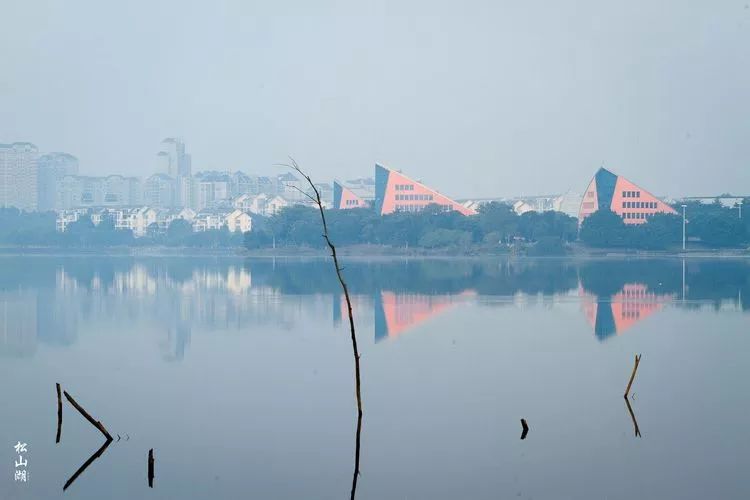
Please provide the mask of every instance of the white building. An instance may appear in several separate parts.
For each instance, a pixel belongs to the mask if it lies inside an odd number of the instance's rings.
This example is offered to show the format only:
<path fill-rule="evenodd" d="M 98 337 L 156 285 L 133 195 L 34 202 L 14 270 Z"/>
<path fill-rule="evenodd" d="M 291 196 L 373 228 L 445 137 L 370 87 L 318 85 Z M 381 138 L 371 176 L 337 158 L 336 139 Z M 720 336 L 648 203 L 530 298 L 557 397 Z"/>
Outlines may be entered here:
<path fill-rule="evenodd" d="M 225 224 L 230 232 L 246 232 L 251 231 L 252 225 L 252 219 L 249 214 L 238 209 L 236 209 L 225 216 Z"/>
<path fill-rule="evenodd" d="M 22 210 L 32 211 L 37 209 L 38 191 L 38 148 L 33 144 L 25 142 L 17 142 L 10 144 L 0 144 L 0 207 L 15 207 Z"/>

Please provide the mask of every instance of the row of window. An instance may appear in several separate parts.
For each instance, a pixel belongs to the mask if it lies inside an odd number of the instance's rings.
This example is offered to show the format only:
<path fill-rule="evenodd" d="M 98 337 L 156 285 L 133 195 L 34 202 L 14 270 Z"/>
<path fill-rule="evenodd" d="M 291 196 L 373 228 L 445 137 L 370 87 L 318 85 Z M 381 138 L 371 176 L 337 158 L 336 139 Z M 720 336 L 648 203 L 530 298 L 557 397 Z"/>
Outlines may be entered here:
<path fill-rule="evenodd" d="M 416 212 L 422 210 L 424 207 L 424 205 L 406 204 L 396 204 L 396 210 L 399 211 L 412 212 Z"/>
<path fill-rule="evenodd" d="M 628 212 L 626 212 L 622 214 L 622 218 L 625 219 L 638 219 L 645 220 L 649 214 L 636 212 L 637 213 Z"/>
<path fill-rule="evenodd" d="M 396 194 L 394 198 L 398 201 L 402 200 L 407 201 L 433 201 L 433 194 Z"/>
<path fill-rule="evenodd" d="M 396 184 L 394 188 L 398 191 L 406 191 L 404 190 L 413 191 L 414 189 L 414 185 L 404 184 Z"/>
<path fill-rule="evenodd" d="M 622 191 L 622 196 L 626 198 L 640 198 L 640 191 Z"/>
<path fill-rule="evenodd" d="M 355 199 L 347 199 L 349 200 L 345 200 L 345 205 L 348 206 L 354 206 L 359 205 L 359 200 Z"/>
<path fill-rule="evenodd" d="M 622 204 L 622 208 L 644 208 L 657 209 L 657 202 L 631 202 L 623 201 Z"/>
<path fill-rule="evenodd" d="M 396 211 L 415 212 L 420 211 L 425 208 L 425 205 L 417 204 L 396 204 Z M 453 207 L 449 204 L 440 204 L 439 207 L 445 211 L 451 211 Z"/>

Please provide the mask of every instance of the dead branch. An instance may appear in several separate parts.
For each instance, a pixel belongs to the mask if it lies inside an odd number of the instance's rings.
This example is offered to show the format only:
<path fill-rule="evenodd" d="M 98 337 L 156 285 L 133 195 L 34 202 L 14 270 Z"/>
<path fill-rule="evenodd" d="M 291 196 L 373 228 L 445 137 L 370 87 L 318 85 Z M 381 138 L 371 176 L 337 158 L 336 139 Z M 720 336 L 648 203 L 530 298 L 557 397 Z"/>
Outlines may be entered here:
<path fill-rule="evenodd" d="M 639 364 L 641 357 L 640 353 L 635 355 L 635 360 L 634 367 L 625 391 L 624 398 L 627 399 L 633 382 L 634 381 Z"/>
<path fill-rule="evenodd" d="M 105 436 L 108 441 L 112 441 L 113 439 L 101 422 L 97 421 L 89 414 L 65 391 L 63 391 L 65 396 L 68 400 L 85 418 Z"/>
<path fill-rule="evenodd" d="M 324 209 L 319 190 L 315 185 L 309 175 L 305 174 L 294 159 L 290 158 L 291 164 L 282 165 L 294 170 L 305 179 L 312 189 L 314 196 L 307 195 L 318 208 L 323 228 L 323 237 L 330 251 L 337 277 L 346 299 L 355 369 L 355 384 L 358 419 L 355 452 L 355 466 L 352 484 L 351 499 L 354 499 L 359 472 L 360 454 L 360 437 L 363 411 L 362 406 L 360 371 L 360 357 L 355 329 L 351 300 L 346 282 L 343 277 L 335 246 L 330 238 Z"/>
<path fill-rule="evenodd" d="M 56 383 L 57 403 L 57 426 L 56 439 L 56 443 L 59 443 L 61 438 L 62 416 L 62 408 L 61 391 L 61 387 L 59 383 Z"/>
<path fill-rule="evenodd" d="M 154 472 L 154 463 L 153 448 L 149 450 L 148 457 L 148 483 L 150 488 L 153 488 Z"/>

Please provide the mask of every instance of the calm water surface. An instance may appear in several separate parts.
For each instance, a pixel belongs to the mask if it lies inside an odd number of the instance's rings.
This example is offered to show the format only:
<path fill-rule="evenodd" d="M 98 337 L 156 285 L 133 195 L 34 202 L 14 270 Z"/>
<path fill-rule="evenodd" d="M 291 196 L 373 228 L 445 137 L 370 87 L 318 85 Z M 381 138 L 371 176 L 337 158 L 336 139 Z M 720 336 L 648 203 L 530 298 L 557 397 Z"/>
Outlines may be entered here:
<path fill-rule="evenodd" d="M 358 499 L 750 499 L 750 390 L 750 262 L 746 260 L 661 260 L 351 260 L 346 265 L 362 354 L 364 419 Z M 356 422 L 352 359 L 343 300 L 327 260 L 209 258 L 1 257 L 0 270 L 0 498 L 141 499 L 342 499 L 350 496 Z M 63 494 L 63 484 L 103 442 L 103 437 L 66 402 L 61 443 L 56 446 L 56 381 L 121 440 L 113 443 Z M 635 436 L 633 420 L 622 396 L 637 352 L 644 355 L 633 388 L 632 410 L 642 436 Z M 28 483 L 14 482 L 15 443 L 28 442 Z M 146 455 L 154 447 L 156 460 L 155 489 L 146 486 Z M 522 417 L 530 423 L 528 438 L 520 441 Z"/>

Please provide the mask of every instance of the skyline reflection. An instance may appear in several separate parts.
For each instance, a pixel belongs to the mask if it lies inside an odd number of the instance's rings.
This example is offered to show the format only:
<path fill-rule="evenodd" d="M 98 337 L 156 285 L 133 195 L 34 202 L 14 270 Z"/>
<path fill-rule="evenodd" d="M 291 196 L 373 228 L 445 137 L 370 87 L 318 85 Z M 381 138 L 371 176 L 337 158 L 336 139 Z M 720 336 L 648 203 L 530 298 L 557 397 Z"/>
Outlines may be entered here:
<path fill-rule="evenodd" d="M 164 361 L 181 361 L 189 350 L 193 336 L 212 331 L 242 331 L 272 325 L 287 331 L 310 318 L 327 317 L 334 328 L 340 324 L 344 306 L 325 260 L 159 259 L 103 258 L 91 259 L 6 257 L 0 276 L 0 357 L 33 357 L 39 343 L 59 348 L 73 346 L 78 340 L 81 326 L 96 321 L 123 323 L 116 318 L 127 318 L 134 326 L 145 324 L 164 332 L 155 344 Z M 746 260 L 697 261 L 672 260 L 594 261 L 432 261 L 428 260 L 372 262 L 354 260 L 346 264 L 358 329 L 375 344 L 386 339 L 393 340 L 434 320 L 452 309 L 468 303 L 483 304 L 481 296 L 501 305 L 533 303 L 538 297 L 555 308 L 556 298 L 579 300 L 581 312 L 593 329 L 595 338 L 601 341 L 622 333 L 666 307 L 707 308 L 748 312 L 750 307 L 741 297 L 750 295 L 750 265 Z"/>

